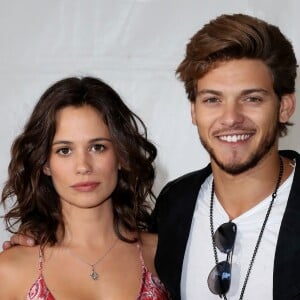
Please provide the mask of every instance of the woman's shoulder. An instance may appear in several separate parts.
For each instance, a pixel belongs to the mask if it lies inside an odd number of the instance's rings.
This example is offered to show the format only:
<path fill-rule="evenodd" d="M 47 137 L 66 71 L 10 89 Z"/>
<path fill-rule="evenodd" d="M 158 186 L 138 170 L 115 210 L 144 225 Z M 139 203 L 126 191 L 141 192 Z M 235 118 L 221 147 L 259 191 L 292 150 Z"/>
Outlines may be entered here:
<path fill-rule="evenodd" d="M 153 246 L 156 250 L 158 239 L 158 235 L 153 233 L 143 232 L 140 233 L 140 238 L 142 246 L 145 247 L 149 247 L 153 248 Z"/>
<path fill-rule="evenodd" d="M 34 247 L 15 246 L 11 248 L 0 253 L 0 276 L 2 280 L 4 273 L 7 275 L 12 274 L 15 276 L 24 272 L 29 269 L 29 270 L 34 269 L 35 265 L 38 266 L 38 254 L 39 248 L 38 246 Z"/>
<path fill-rule="evenodd" d="M 8 295 L 10 297 L 5 299 L 13 299 L 12 295 L 16 295 L 20 291 L 27 285 L 27 280 L 29 280 L 35 276 L 38 269 L 38 247 L 30 247 L 16 246 L 4 251 L 0 253 L 0 299 L 4 299 Z"/>
<path fill-rule="evenodd" d="M 30 247 L 22 246 L 15 246 L 2 252 L 0 252 L 0 265 L 4 264 L 13 265 L 18 264 L 23 262 L 24 263 L 28 262 L 29 259 L 36 258 L 38 257 L 39 246 Z"/>
<path fill-rule="evenodd" d="M 154 259 L 156 252 L 158 239 L 157 235 L 152 233 L 143 232 L 141 233 L 140 234 L 140 242 L 143 256 L 145 264 L 148 270 L 156 276 L 156 272 L 154 264 Z"/>

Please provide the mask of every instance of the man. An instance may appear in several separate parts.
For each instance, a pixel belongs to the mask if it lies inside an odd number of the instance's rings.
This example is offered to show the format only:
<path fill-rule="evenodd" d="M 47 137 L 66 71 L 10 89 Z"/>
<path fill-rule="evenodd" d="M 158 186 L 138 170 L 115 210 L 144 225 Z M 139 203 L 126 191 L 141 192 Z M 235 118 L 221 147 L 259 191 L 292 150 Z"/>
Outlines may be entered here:
<path fill-rule="evenodd" d="M 168 184 L 159 195 L 153 215 L 153 230 L 158 231 L 159 239 L 156 257 L 156 267 L 159 275 L 174 299 L 198 300 L 203 299 L 242 299 L 277 300 L 300 299 L 300 208 L 300 203 L 297 199 L 300 195 L 300 189 L 297 183 L 300 179 L 300 156 L 294 151 L 278 152 L 278 139 L 287 133 L 287 126 L 295 108 L 295 83 L 297 62 L 291 44 L 275 26 L 246 15 L 221 15 L 206 25 L 193 36 L 187 47 L 186 56 L 177 69 L 178 76 L 184 83 L 191 106 L 192 121 L 197 127 L 201 142 L 210 155 L 211 163 L 204 169 L 183 176 Z M 20 237 L 18 242 L 26 242 Z"/>
<path fill-rule="evenodd" d="M 168 184 L 159 195 L 154 213 L 159 240 L 156 258 L 156 267 L 159 275 L 175 299 L 200 300 L 218 299 L 218 294 L 225 299 L 282 299 L 300 299 L 300 191 L 299 187 L 300 173 L 300 156 L 293 151 L 278 152 L 278 137 L 286 134 L 288 122 L 295 109 L 295 83 L 297 62 L 291 44 L 275 26 L 246 15 L 221 15 L 206 25 L 193 36 L 187 47 L 185 58 L 177 69 L 178 76 L 184 83 L 191 106 L 192 123 L 197 126 L 201 142 L 210 155 L 211 164 L 205 169 L 188 174 Z"/>

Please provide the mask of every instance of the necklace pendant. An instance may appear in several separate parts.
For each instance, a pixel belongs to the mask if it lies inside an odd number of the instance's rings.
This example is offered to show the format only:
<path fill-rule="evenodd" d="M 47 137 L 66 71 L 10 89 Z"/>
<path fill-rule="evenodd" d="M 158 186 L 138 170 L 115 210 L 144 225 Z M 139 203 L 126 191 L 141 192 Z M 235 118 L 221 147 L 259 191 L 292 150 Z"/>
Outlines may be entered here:
<path fill-rule="evenodd" d="M 90 277 L 93 279 L 91 280 L 97 280 L 99 278 L 99 274 L 93 269 L 91 275 L 90 273 Z"/>

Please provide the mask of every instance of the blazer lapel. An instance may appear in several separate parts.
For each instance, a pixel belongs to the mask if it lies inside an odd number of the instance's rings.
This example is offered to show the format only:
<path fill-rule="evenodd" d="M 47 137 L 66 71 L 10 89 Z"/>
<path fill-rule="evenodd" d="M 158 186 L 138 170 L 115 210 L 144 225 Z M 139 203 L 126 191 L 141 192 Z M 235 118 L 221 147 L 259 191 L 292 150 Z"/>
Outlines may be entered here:
<path fill-rule="evenodd" d="M 156 258 L 156 267 L 160 277 L 170 292 L 173 300 L 180 299 L 180 284 L 183 261 L 192 221 L 195 206 L 198 194 L 202 183 L 211 172 L 210 165 L 203 170 L 188 174 L 175 181 L 170 183 L 162 192 L 158 199 L 160 213 L 158 213 L 158 221 L 159 219 L 158 231 L 159 237 Z"/>
<path fill-rule="evenodd" d="M 290 151 L 283 151 L 281 154 L 292 159 L 296 157 L 296 166 L 293 183 L 291 189 L 286 209 L 282 221 L 279 233 L 275 255 L 273 279 L 273 300 L 281 300 L 300 299 L 300 184 L 300 157 L 296 152 Z"/>

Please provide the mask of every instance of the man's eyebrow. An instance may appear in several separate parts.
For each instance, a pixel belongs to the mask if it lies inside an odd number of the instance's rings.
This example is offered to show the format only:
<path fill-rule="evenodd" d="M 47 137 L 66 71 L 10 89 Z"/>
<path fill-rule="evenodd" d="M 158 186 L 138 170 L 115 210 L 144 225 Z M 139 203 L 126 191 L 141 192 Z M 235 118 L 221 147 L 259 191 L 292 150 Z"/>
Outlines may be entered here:
<path fill-rule="evenodd" d="M 271 93 L 267 90 L 262 88 L 249 88 L 251 89 L 246 89 L 241 91 L 241 95 L 247 95 L 253 93 L 260 93 L 267 94 Z M 197 95 L 209 94 L 218 95 L 216 96 L 221 96 L 222 94 L 222 92 L 217 90 L 207 89 L 202 89 L 197 91 Z"/>
<path fill-rule="evenodd" d="M 262 88 L 250 88 L 252 89 L 247 89 L 242 91 L 241 94 L 242 95 L 247 95 L 253 93 L 260 93 L 267 94 L 271 93 L 267 90 Z"/>
<path fill-rule="evenodd" d="M 197 91 L 197 95 L 209 94 L 220 95 L 218 96 L 222 95 L 222 92 L 220 91 L 209 89 L 202 89 Z"/>

